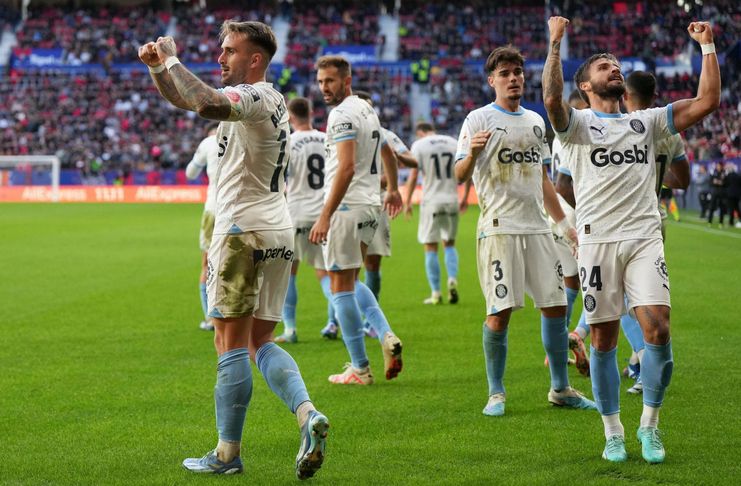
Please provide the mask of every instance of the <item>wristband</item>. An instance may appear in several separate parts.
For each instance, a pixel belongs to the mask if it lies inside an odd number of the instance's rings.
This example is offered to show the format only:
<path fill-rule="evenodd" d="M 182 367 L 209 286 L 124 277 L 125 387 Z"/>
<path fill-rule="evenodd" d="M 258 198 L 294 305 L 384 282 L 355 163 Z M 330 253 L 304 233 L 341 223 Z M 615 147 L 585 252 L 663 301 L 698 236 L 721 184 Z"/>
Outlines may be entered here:
<path fill-rule="evenodd" d="M 155 74 L 157 74 L 162 72 L 165 70 L 165 66 L 161 64 L 160 64 L 156 66 L 148 66 L 150 73 Z"/>
<path fill-rule="evenodd" d="M 170 56 L 165 62 L 164 65 L 168 70 L 169 71 L 174 65 L 179 64 L 180 64 L 180 62 L 178 58 L 174 56 Z"/>
<path fill-rule="evenodd" d="M 714 43 L 710 43 L 708 44 L 702 44 L 700 45 L 703 57 L 705 55 L 716 53 L 715 45 Z"/>
<path fill-rule="evenodd" d="M 565 216 L 562 220 L 557 223 L 557 227 L 561 233 L 565 236 L 568 236 L 568 230 L 572 227 L 568 220 Z"/>

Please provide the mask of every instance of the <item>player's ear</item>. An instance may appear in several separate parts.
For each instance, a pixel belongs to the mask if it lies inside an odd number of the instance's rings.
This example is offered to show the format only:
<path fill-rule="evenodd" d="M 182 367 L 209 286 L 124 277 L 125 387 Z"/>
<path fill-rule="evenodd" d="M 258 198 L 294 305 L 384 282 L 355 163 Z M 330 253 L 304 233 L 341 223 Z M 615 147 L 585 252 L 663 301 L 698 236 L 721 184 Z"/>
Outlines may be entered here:
<path fill-rule="evenodd" d="M 488 83 L 491 88 L 494 88 L 494 81 L 495 83 L 494 73 L 492 72 L 488 74 L 487 81 Z"/>
<path fill-rule="evenodd" d="M 589 81 L 583 81 L 579 83 L 579 89 L 585 93 L 590 92 L 592 91 L 591 82 Z"/>

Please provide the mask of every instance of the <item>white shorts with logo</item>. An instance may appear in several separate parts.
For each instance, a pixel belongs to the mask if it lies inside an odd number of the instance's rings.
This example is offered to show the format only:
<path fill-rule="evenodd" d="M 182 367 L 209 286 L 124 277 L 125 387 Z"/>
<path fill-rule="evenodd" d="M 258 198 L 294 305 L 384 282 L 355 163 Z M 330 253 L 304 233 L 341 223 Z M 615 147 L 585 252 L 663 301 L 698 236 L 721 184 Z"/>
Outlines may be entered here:
<path fill-rule="evenodd" d="M 559 259 L 562 265 L 563 273 L 564 277 L 570 277 L 578 275 L 578 267 L 577 262 L 572 253 L 571 248 L 564 238 L 555 234 L 552 234 L 556 249 L 556 255 Z"/>
<path fill-rule="evenodd" d="M 478 272 L 481 287 L 486 300 L 487 315 L 492 315 L 509 308 L 514 310 L 524 307 L 524 292 L 532 297 L 536 307 L 541 308 L 560 306 L 566 306 L 566 301 L 561 264 L 556 255 L 555 246 L 551 233 L 545 234 L 507 234 L 487 236 L 478 240 L 477 249 Z"/>
<path fill-rule="evenodd" d="M 293 258 L 293 229 L 245 232 L 243 233 L 214 235 L 208 254 L 207 293 L 209 316 L 228 318 L 253 315 L 257 318 L 276 322 L 280 320 Z"/>
<path fill-rule="evenodd" d="M 314 224 L 314 221 L 294 221 L 294 260 L 302 261 L 317 269 L 325 269 L 324 259 L 321 245 L 312 244 L 309 240 L 310 231 Z"/>
<path fill-rule="evenodd" d="M 661 305 L 670 306 L 670 294 L 669 281 L 662 240 L 654 237 L 654 239 L 628 240 L 618 242 L 589 244 L 581 245 L 579 249 L 579 271 L 587 323 L 592 324 L 619 320 L 625 312 L 624 295 L 626 295 L 631 307 L 647 305 Z"/>
<path fill-rule="evenodd" d="M 390 222 L 389 216 L 384 210 L 379 211 L 378 226 L 372 240 L 367 249 L 367 255 L 379 255 L 385 257 L 391 257 L 391 245 Z"/>
<path fill-rule="evenodd" d="M 353 208 L 339 209 L 334 213 L 330 221 L 330 227 L 326 243 L 323 247 L 323 252 L 326 269 L 331 271 L 360 268 L 364 262 L 361 250 L 361 243 L 370 244 L 376 231 L 380 208 L 375 206 L 362 206 Z"/>
<path fill-rule="evenodd" d="M 431 203 L 420 205 L 420 216 L 418 230 L 418 241 L 423 244 L 433 243 L 437 243 L 441 241 L 450 241 L 455 240 L 457 233 L 459 217 L 459 209 L 457 203 Z"/>
<path fill-rule="evenodd" d="M 215 221 L 215 216 L 213 212 L 208 211 L 204 211 L 201 220 L 199 238 L 199 245 L 202 252 L 208 252 L 211 243 Z"/>

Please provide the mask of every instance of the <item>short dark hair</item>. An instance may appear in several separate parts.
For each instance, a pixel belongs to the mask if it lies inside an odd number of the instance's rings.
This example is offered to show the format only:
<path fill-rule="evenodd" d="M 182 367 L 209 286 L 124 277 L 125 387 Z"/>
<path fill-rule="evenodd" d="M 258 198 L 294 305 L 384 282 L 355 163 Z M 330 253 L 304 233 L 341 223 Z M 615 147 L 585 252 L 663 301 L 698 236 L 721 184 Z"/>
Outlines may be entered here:
<path fill-rule="evenodd" d="M 211 122 L 206 126 L 206 130 L 205 131 L 207 135 L 212 131 L 215 130 L 217 130 L 219 125 L 219 122 Z"/>
<path fill-rule="evenodd" d="M 298 97 L 290 100 L 287 106 L 289 112 L 294 116 L 299 119 L 304 120 L 308 120 L 310 116 L 311 110 L 311 103 L 309 99 L 302 97 Z"/>
<path fill-rule="evenodd" d="M 372 95 L 369 92 L 361 90 L 353 90 L 353 94 L 357 96 L 361 99 L 373 105 Z"/>
<path fill-rule="evenodd" d="M 510 44 L 496 48 L 489 55 L 485 64 L 485 71 L 488 75 L 495 70 L 498 64 L 508 62 L 516 64 L 522 67 L 524 67 L 525 58 L 518 49 Z"/>
<path fill-rule="evenodd" d="M 586 102 L 589 103 L 587 95 L 579 86 L 581 82 L 588 81 L 588 77 L 589 69 L 593 63 L 601 59 L 606 59 L 614 62 L 619 65 L 619 62 L 615 56 L 609 53 L 599 53 L 591 56 L 580 65 L 574 76 L 574 82 L 581 98 Z"/>
<path fill-rule="evenodd" d="M 435 130 L 433 124 L 429 122 L 425 121 L 420 121 L 416 123 L 415 127 L 415 131 L 430 132 Z"/>
<path fill-rule="evenodd" d="M 644 71 L 633 71 L 626 79 L 626 87 L 630 92 L 631 96 L 635 96 L 644 104 L 649 104 L 656 95 L 656 88 L 657 82 L 655 77 L 652 73 Z"/>
<path fill-rule="evenodd" d="M 268 62 L 272 59 L 277 50 L 277 41 L 274 33 L 269 25 L 256 21 L 248 21 L 240 22 L 235 20 L 227 19 L 222 25 L 220 33 L 220 40 L 223 41 L 226 36 L 230 34 L 236 34 L 244 37 L 248 41 L 263 49 L 269 55 Z"/>
<path fill-rule="evenodd" d="M 318 59 L 315 66 L 317 70 L 321 69 L 325 69 L 331 67 L 336 67 L 341 77 L 346 77 L 351 75 L 351 66 L 349 62 L 345 58 L 341 56 L 331 55 L 326 55 L 328 56 L 323 56 Z"/>

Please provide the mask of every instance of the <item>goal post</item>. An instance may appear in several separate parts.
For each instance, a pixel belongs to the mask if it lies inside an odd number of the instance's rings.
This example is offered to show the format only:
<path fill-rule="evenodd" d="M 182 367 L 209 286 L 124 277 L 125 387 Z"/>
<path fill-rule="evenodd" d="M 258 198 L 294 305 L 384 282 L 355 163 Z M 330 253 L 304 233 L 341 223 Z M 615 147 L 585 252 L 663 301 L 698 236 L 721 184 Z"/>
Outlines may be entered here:
<path fill-rule="evenodd" d="M 61 164 L 58 156 L 48 155 L 14 155 L 12 156 L 0 156 L 0 168 L 15 168 L 19 166 L 51 166 L 51 193 L 52 201 L 59 202 L 60 168 Z"/>

